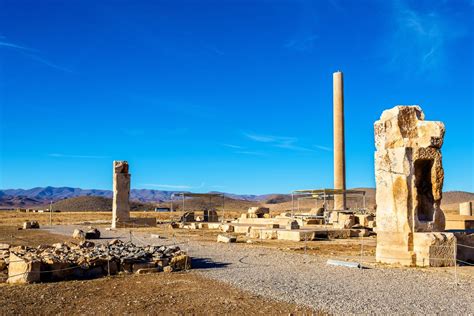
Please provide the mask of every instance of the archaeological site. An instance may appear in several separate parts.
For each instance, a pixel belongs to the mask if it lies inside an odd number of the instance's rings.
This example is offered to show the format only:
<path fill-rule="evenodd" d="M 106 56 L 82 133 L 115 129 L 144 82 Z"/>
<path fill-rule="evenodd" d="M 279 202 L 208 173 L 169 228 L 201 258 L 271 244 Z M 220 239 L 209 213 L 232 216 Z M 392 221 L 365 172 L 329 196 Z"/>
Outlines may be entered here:
<path fill-rule="evenodd" d="M 473 0 L 303 1 L 144 1 L 140 0 L 60 1 L 0 1 L 0 315 L 474 315 L 474 76 Z"/>

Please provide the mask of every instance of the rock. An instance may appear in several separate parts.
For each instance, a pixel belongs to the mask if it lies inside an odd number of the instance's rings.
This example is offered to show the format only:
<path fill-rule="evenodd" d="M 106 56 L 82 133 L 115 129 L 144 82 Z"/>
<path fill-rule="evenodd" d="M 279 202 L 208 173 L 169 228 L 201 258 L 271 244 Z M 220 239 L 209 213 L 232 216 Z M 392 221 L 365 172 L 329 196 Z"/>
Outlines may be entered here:
<path fill-rule="evenodd" d="M 157 273 L 161 271 L 161 268 L 159 267 L 156 267 L 152 268 L 146 268 L 140 269 L 135 272 L 138 274 L 144 274 Z"/>
<path fill-rule="evenodd" d="M 80 242 L 78 246 L 81 248 L 90 248 L 95 246 L 95 244 L 93 242 L 85 240 L 84 240 Z"/>
<path fill-rule="evenodd" d="M 10 261 L 8 269 L 8 278 L 7 282 L 12 284 L 21 283 L 27 283 L 40 282 L 41 261 L 32 261 L 26 260 L 20 257 L 13 253 L 10 253 Z"/>
<path fill-rule="evenodd" d="M 218 235 L 217 240 L 217 242 L 226 243 L 232 243 L 237 241 L 236 237 L 223 235 Z"/>
<path fill-rule="evenodd" d="M 173 268 L 171 266 L 167 266 L 163 268 L 163 272 L 168 273 L 169 273 L 173 272 Z"/>
<path fill-rule="evenodd" d="M 169 264 L 175 271 L 192 269 L 191 268 L 191 259 L 188 255 L 182 254 L 183 255 L 179 255 L 172 258 Z"/>
<path fill-rule="evenodd" d="M 40 227 L 39 222 L 37 221 L 25 221 L 23 224 L 22 228 L 25 230 L 28 229 L 39 229 Z"/>
<path fill-rule="evenodd" d="M 79 229 L 75 229 L 72 235 L 73 238 L 78 239 L 85 239 L 85 235 L 84 231 L 83 231 Z"/>
<path fill-rule="evenodd" d="M 185 223 L 188 222 L 194 222 L 195 220 L 195 216 L 194 212 L 186 212 L 181 216 L 180 221 L 181 222 Z"/>
<path fill-rule="evenodd" d="M 88 239 L 100 239 L 101 234 L 99 230 L 95 228 L 92 228 L 85 233 L 85 238 Z"/>
<path fill-rule="evenodd" d="M 270 211 L 269 208 L 263 207 L 250 207 L 247 212 L 249 218 L 264 218 L 265 214 L 269 214 Z"/>

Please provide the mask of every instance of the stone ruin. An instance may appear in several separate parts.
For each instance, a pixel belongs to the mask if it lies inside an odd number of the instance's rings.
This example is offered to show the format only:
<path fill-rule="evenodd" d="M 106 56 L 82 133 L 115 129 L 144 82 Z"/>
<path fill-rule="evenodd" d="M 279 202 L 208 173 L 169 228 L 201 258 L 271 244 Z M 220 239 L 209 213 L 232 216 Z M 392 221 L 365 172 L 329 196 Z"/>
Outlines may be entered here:
<path fill-rule="evenodd" d="M 443 143 L 445 128 L 443 122 L 425 121 L 422 109 L 418 106 L 397 106 L 383 112 L 380 118 L 374 125 L 376 150 L 375 155 L 377 239 L 376 256 L 377 262 L 386 263 L 395 263 L 407 266 L 448 266 L 454 264 L 454 254 L 456 246 L 456 239 L 452 233 L 444 233 L 445 223 L 445 217 L 440 207 L 441 203 L 444 174 L 442 163 L 441 147 Z"/>
<path fill-rule="evenodd" d="M 112 213 L 113 211 L 112 227 L 115 228 L 118 222 L 125 222 L 129 221 L 130 217 L 130 207 L 129 202 L 130 188 L 131 176 L 129 173 L 129 166 L 127 161 L 113 161 L 113 198 Z"/>
<path fill-rule="evenodd" d="M 112 228 L 125 227 L 141 227 L 139 226 L 151 227 L 156 226 L 156 218 L 131 218 L 130 215 L 130 204 L 129 204 L 131 176 L 129 173 L 129 166 L 127 161 L 113 161 L 113 193 L 112 216 Z"/>
<path fill-rule="evenodd" d="M 96 245 L 89 241 L 83 241 L 79 244 L 67 243 L 59 243 L 51 245 L 41 245 L 36 248 L 21 246 L 12 247 L 6 244 L 0 244 L 0 282 L 5 281 L 9 283 L 27 283 L 94 278 L 121 273 L 150 273 L 163 271 L 168 272 L 191 269 L 191 258 L 177 246 L 137 246 L 130 242 L 123 242 L 119 240 L 113 240 L 106 244 Z"/>

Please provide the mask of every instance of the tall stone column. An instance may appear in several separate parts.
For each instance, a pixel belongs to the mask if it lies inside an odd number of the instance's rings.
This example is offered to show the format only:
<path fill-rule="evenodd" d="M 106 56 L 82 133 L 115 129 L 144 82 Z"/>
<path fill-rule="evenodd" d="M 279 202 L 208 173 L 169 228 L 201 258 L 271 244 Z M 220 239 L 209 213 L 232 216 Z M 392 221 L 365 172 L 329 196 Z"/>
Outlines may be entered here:
<path fill-rule="evenodd" d="M 113 203 L 112 210 L 113 214 L 112 223 L 112 228 L 116 228 L 118 222 L 125 222 L 130 220 L 130 208 L 129 204 L 130 186 L 130 182 L 131 176 L 128 172 L 129 170 L 129 166 L 127 161 L 113 161 Z"/>
<path fill-rule="evenodd" d="M 344 128 L 344 106 L 343 83 L 343 73 L 340 71 L 333 73 L 333 137 L 334 146 L 333 150 L 334 158 L 334 189 L 339 189 L 346 190 L 345 177 L 345 151 Z M 342 210 L 346 208 L 346 202 L 345 195 L 334 195 L 334 210 Z"/>

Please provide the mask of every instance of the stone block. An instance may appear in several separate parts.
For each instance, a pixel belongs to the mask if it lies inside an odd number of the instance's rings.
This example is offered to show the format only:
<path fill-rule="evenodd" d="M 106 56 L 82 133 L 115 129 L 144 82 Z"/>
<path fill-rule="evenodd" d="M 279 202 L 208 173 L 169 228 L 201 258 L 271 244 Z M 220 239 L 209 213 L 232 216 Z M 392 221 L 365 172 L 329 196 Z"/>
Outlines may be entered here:
<path fill-rule="evenodd" d="M 306 240 L 309 241 L 314 239 L 314 237 L 315 233 L 313 231 L 299 230 L 278 230 L 277 233 L 277 238 L 278 240 L 297 241 L 302 241 Z"/>
<path fill-rule="evenodd" d="M 217 242 L 226 243 L 232 243 L 237 241 L 236 237 L 223 235 L 218 235 L 217 240 Z"/>
<path fill-rule="evenodd" d="M 9 244 L 4 243 L 0 243 L 0 251 L 9 250 L 10 246 Z"/>
<path fill-rule="evenodd" d="M 459 206 L 459 213 L 460 215 L 469 216 L 473 216 L 473 201 L 467 201 L 469 202 L 460 203 Z"/>
<path fill-rule="evenodd" d="M 146 269 L 155 268 L 156 266 L 154 262 L 139 262 L 137 263 L 133 263 L 132 267 L 132 271 L 133 273 L 137 273 L 140 269 Z"/>
<path fill-rule="evenodd" d="M 296 220 L 294 220 L 290 222 L 286 225 L 286 229 L 294 230 L 295 229 L 299 229 L 300 227 L 300 226 Z"/>
<path fill-rule="evenodd" d="M 28 229 L 39 229 L 40 227 L 39 223 L 36 221 L 25 221 L 23 224 L 22 228 L 25 230 Z"/>
<path fill-rule="evenodd" d="M 264 218 L 265 214 L 269 214 L 270 212 L 269 208 L 263 207 L 250 207 L 247 212 L 250 217 L 263 218 Z"/>
<path fill-rule="evenodd" d="M 13 253 L 10 253 L 10 260 L 8 270 L 8 278 L 7 282 L 12 284 L 21 283 L 31 283 L 40 281 L 41 263 L 40 261 L 29 261 L 21 258 L 17 256 Z"/>
<path fill-rule="evenodd" d="M 223 224 L 221 225 L 220 226 L 220 230 L 223 232 L 234 232 L 234 226 L 229 224 Z"/>
<path fill-rule="evenodd" d="M 235 225 L 234 228 L 234 232 L 240 234 L 246 234 L 250 232 L 251 226 L 241 225 Z"/>
<path fill-rule="evenodd" d="M 425 267 L 439 267 L 454 266 L 454 255 L 456 247 L 456 239 L 452 233 L 430 233 L 414 233 L 414 240 L 413 245 L 416 258 L 416 266 Z"/>

